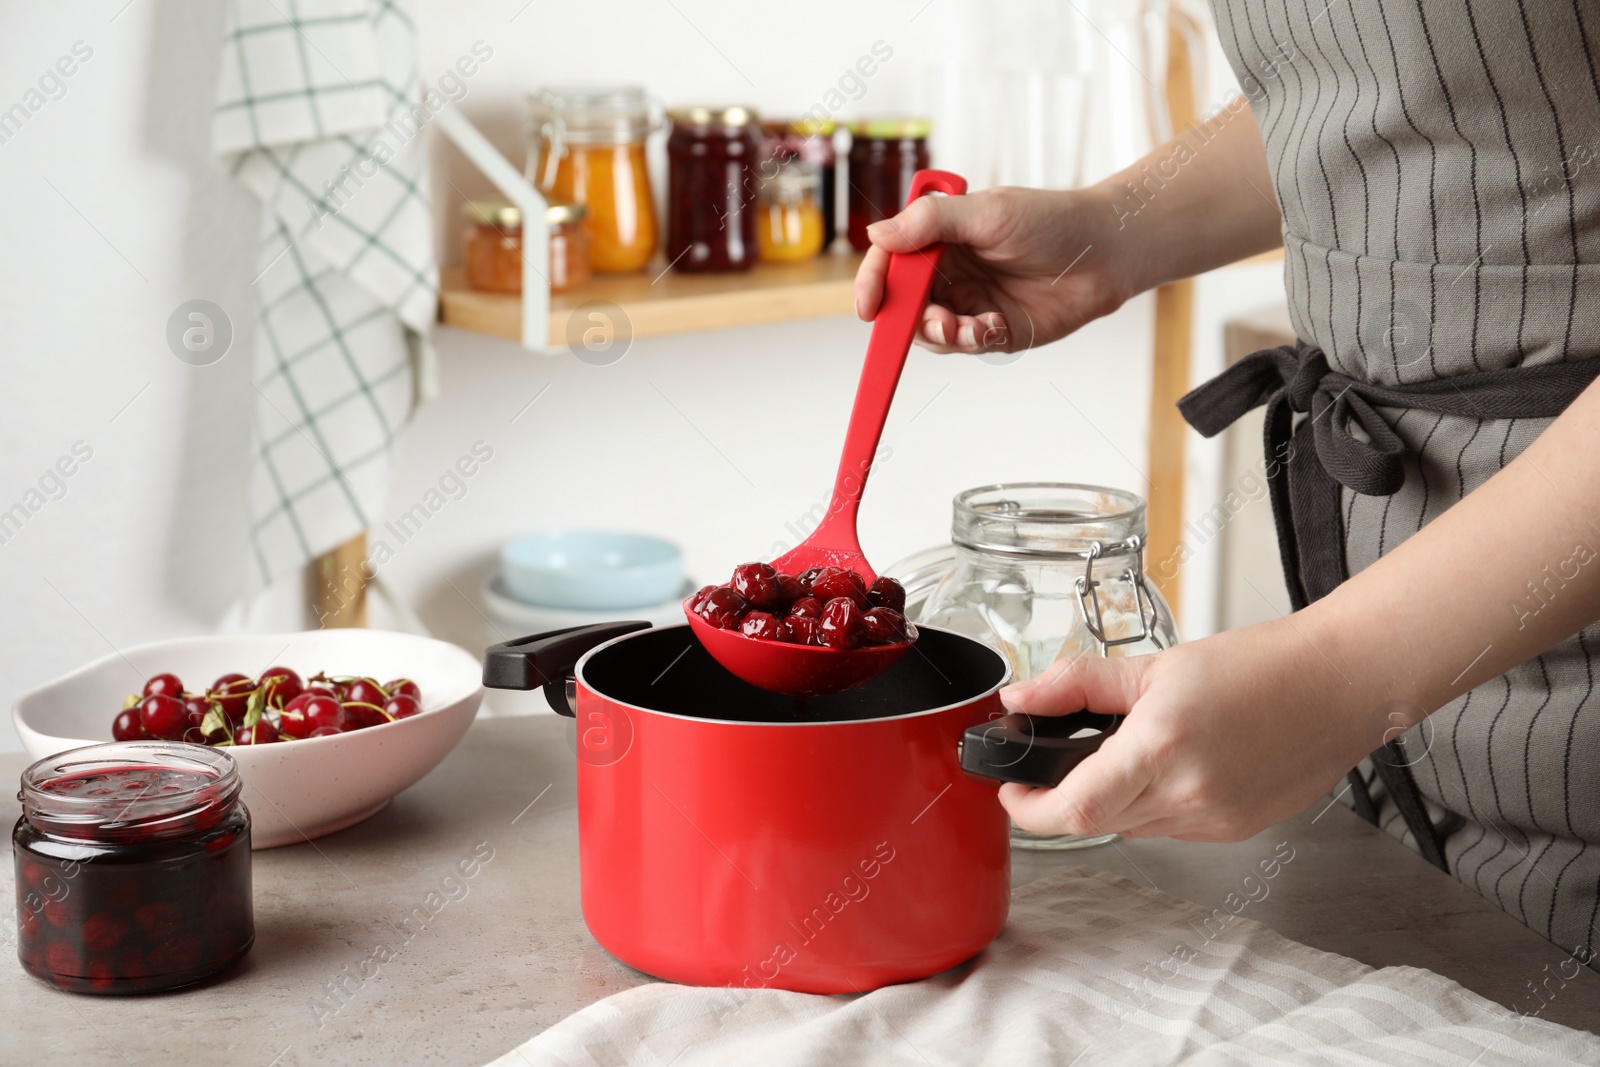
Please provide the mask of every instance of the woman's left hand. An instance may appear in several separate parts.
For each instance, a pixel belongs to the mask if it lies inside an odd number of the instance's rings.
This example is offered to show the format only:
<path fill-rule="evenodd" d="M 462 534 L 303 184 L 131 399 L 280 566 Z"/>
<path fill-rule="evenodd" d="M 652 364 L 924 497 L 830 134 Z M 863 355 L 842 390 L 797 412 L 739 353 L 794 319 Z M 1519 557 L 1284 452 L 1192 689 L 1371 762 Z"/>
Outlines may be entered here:
<path fill-rule="evenodd" d="M 1366 692 L 1361 680 L 1336 667 L 1289 618 L 1218 635 L 1155 654 L 1128 658 L 1083 657 L 1058 663 L 1037 679 L 1010 686 L 1000 694 L 1007 710 L 1056 716 L 1081 709 L 1127 715 L 1117 731 L 1053 790 L 1005 783 L 999 798 L 1019 827 L 1042 834 L 1160 836 L 1209 841 L 1239 841 L 1304 809 L 1329 792 L 1365 755 L 1421 717 L 1421 708 L 1402 716 Z"/>

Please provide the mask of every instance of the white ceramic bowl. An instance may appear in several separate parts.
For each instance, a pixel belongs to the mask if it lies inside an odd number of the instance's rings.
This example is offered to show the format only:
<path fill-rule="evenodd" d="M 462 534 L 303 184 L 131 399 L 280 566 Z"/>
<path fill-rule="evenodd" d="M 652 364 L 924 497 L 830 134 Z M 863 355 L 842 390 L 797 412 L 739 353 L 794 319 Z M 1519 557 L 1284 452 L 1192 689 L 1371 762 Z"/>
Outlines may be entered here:
<path fill-rule="evenodd" d="M 305 841 L 343 829 L 375 814 L 396 794 L 418 781 L 450 752 L 471 724 L 483 695 L 480 661 L 464 650 L 446 642 L 398 632 L 344 628 L 275 635 L 206 636 L 154 642 L 113 653 L 20 697 L 12 710 L 15 726 L 29 755 L 36 760 L 66 750 L 112 740 L 110 726 L 126 695 L 141 688 L 144 677 L 167 670 L 175 674 L 194 692 L 231 670 L 255 676 L 271 665 L 285 665 L 306 676 L 317 673 L 370 676 L 381 682 L 400 677 L 413 678 L 423 693 L 423 713 L 410 718 L 336 736 L 226 749 L 238 762 L 252 819 L 252 847 L 259 849 Z"/>

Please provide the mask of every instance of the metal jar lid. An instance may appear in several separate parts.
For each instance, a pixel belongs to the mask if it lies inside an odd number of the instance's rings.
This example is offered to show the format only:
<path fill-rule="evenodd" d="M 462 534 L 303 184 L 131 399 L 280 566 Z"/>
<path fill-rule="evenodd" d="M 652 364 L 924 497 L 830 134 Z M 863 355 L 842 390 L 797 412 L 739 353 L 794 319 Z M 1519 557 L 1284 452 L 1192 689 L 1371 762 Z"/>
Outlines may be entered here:
<path fill-rule="evenodd" d="M 726 107 L 693 106 L 669 109 L 667 115 L 676 126 L 704 128 L 711 127 L 738 128 L 758 125 L 759 117 L 754 109 L 746 106 L 736 105 Z"/>
<path fill-rule="evenodd" d="M 932 124 L 927 118 L 881 118 L 856 121 L 850 125 L 850 131 L 853 137 L 875 140 L 906 140 L 925 139 L 931 134 Z"/>
<path fill-rule="evenodd" d="M 503 201 L 489 200 L 473 200 L 463 204 L 463 214 L 469 222 L 505 228 L 520 228 L 522 224 L 522 214 L 520 209 L 514 205 Z M 550 226 L 569 224 L 581 220 L 586 212 L 585 205 L 553 201 L 548 204 L 547 221 Z"/>
<path fill-rule="evenodd" d="M 803 117 L 796 119 L 774 119 L 763 121 L 762 130 L 770 136 L 781 137 L 792 136 L 800 138 L 823 137 L 832 137 L 839 125 L 832 119 L 820 119 Z"/>

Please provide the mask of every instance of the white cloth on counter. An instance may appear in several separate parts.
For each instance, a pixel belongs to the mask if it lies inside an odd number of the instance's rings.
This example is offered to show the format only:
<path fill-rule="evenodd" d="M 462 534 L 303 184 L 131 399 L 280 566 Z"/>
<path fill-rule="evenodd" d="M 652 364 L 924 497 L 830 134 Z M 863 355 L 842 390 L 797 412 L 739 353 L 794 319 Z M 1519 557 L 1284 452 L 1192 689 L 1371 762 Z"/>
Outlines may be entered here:
<path fill-rule="evenodd" d="M 428 338 L 434 320 L 438 288 L 422 131 L 441 99 L 426 100 L 418 74 L 416 33 L 408 0 L 231 0 L 213 117 L 213 149 L 235 179 L 263 203 L 257 266 L 253 409 L 257 447 L 250 479 L 251 537 L 259 579 L 268 582 L 351 538 L 376 522 L 387 486 L 391 445 L 419 397 L 430 391 L 433 363 Z"/>
<path fill-rule="evenodd" d="M 1513 1012 L 1429 971 L 1405 966 L 1378 969 L 1294 942 L 1249 919 L 1195 905 L 1102 872 L 1079 868 L 1017 889 L 1008 923 L 999 938 L 977 960 L 932 978 L 849 997 L 655 983 L 622 992 L 581 1010 L 499 1059 L 490 1067 L 619 1067 L 623 1065 L 816 1067 L 858 1064 L 936 1067 L 952 1064 L 1051 1065 L 1276 1064 L 1389 1065 L 1600 1064 L 1600 1037 Z"/>

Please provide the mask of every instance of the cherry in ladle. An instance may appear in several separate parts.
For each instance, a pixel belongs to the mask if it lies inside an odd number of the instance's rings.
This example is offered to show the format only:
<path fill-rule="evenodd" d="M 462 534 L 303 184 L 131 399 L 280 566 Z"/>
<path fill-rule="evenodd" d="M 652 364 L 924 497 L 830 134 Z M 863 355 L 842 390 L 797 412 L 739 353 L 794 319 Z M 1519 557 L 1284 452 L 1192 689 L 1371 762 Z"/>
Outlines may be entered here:
<path fill-rule="evenodd" d="M 921 318 L 942 252 L 940 244 L 916 252 L 890 254 L 882 302 L 875 318 L 827 514 L 805 542 L 771 562 L 780 573 L 798 574 L 812 567 L 832 566 L 854 571 L 870 584 L 877 576 L 860 549 L 856 527 L 858 507 L 896 387 Z M 718 629 L 693 611 L 687 599 L 683 606 L 693 633 L 710 654 L 732 674 L 763 689 L 798 696 L 833 693 L 861 683 L 884 671 L 911 647 L 912 640 L 850 649 L 785 643 L 746 636 L 738 630 Z M 966 191 L 966 181 L 953 173 L 921 169 L 913 178 L 906 202 L 931 192 L 958 196 Z"/>

